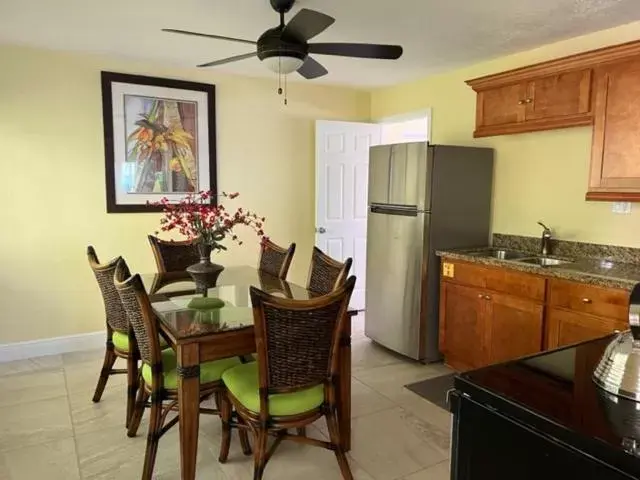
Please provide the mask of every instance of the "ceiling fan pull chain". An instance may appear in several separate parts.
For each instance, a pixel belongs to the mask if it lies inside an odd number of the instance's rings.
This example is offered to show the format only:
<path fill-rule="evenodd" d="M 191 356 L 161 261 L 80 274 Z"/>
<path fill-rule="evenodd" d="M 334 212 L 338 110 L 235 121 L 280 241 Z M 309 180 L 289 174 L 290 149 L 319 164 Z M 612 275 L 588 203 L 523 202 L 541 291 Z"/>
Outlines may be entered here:
<path fill-rule="evenodd" d="M 283 91 L 282 86 L 282 82 L 281 63 L 281 58 L 279 55 L 278 60 L 278 89 L 277 91 L 279 95 L 282 95 Z"/>
<path fill-rule="evenodd" d="M 284 79 L 284 105 L 286 106 L 288 105 L 287 90 L 288 92 L 287 88 L 288 84 L 287 77 L 285 74 Z"/>

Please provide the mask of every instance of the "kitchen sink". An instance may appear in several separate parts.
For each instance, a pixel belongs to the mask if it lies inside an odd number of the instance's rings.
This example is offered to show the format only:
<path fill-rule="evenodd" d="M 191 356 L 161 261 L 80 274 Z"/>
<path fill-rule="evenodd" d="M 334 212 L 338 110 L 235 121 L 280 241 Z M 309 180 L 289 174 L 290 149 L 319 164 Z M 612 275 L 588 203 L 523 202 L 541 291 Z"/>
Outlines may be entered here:
<path fill-rule="evenodd" d="M 524 258 L 531 255 L 520 252 L 503 249 L 491 248 L 487 249 L 481 250 L 474 252 L 470 252 L 469 255 L 488 257 L 504 260 L 512 260 Z"/>
<path fill-rule="evenodd" d="M 564 264 L 573 263 L 572 261 L 553 258 L 543 257 L 531 257 L 527 258 L 523 258 L 516 260 L 517 262 L 541 266 L 542 267 L 555 266 Z"/>

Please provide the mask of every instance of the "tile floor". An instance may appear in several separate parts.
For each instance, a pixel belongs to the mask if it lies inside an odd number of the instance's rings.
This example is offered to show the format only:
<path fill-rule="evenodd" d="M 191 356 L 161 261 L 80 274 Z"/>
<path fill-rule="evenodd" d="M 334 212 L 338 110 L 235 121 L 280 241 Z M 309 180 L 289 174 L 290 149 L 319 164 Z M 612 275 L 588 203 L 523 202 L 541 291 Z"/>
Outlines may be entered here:
<path fill-rule="evenodd" d="M 102 358 L 102 351 L 89 351 L 0 364 L 0 480 L 25 480 L 46 478 L 51 480 L 102 479 L 134 480 L 140 478 L 146 438 L 146 420 L 142 423 L 138 436 L 132 439 L 126 438 L 124 426 L 124 400 L 126 379 L 124 375 L 111 377 L 101 403 L 93 404 L 91 400 Z M 371 343 L 363 334 L 363 319 L 356 316 L 353 339 L 353 428 L 352 451 L 348 454 L 355 479 L 363 480 L 443 480 L 449 478 L 449 448 L 450 414 L 403 388 L 408 383 L 447 373 L 448 368 L 438 365 L 424 366 L 399 357 Z M 328 451 L 314 447 L 284 442 L 266 467 L 265 479 L 292 480 L 304 479 L 325 480 L 341 478 L 335 457 Z M 243 480 L 252 478 L 252 459 L 241 454 L 235 435 L 228 464 L 220 465 L 217 461 L 220 436 L 218 418 L 201 415 L 198 461 L 198 479 Z M 178 429 L 174 428 L 161 439 L 155 473 L 157 479 L 179 479 Z M 320 423 L 309 430 L 311 435 L 326 436 L 325 425 Z"/>

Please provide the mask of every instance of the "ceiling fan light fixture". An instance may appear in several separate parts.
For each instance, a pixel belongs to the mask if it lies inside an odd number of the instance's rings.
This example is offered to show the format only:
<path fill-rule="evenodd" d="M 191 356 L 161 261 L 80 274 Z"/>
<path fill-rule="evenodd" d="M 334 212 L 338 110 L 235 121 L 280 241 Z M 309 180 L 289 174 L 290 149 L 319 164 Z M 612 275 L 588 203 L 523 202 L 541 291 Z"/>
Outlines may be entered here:
<path fill-rule="evenodd" d="M 263 62 L 271 71 L 285 75 L 295 72 L 304 64 L 304 60 L 296 56 L 283 55 L 279 56 L 272 56 L 262 59 Z"/>

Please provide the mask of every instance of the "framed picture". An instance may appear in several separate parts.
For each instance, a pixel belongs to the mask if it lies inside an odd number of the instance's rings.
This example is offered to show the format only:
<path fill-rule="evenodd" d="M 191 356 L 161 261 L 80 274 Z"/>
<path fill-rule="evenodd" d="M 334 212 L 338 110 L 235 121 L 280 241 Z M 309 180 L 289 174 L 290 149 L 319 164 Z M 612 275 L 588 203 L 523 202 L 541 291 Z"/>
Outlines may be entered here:
<path fill-rule="evenodd" d="M 107 213 L 147 212 L 160 211 L 161 207 L 149 205 L 166 196 L 170 202 L 177 202 L 189 193 L 216 189 L 215 85 L 109 72 L 102 71 L 101 76 L 105 151 L 106 195 Z"/>

